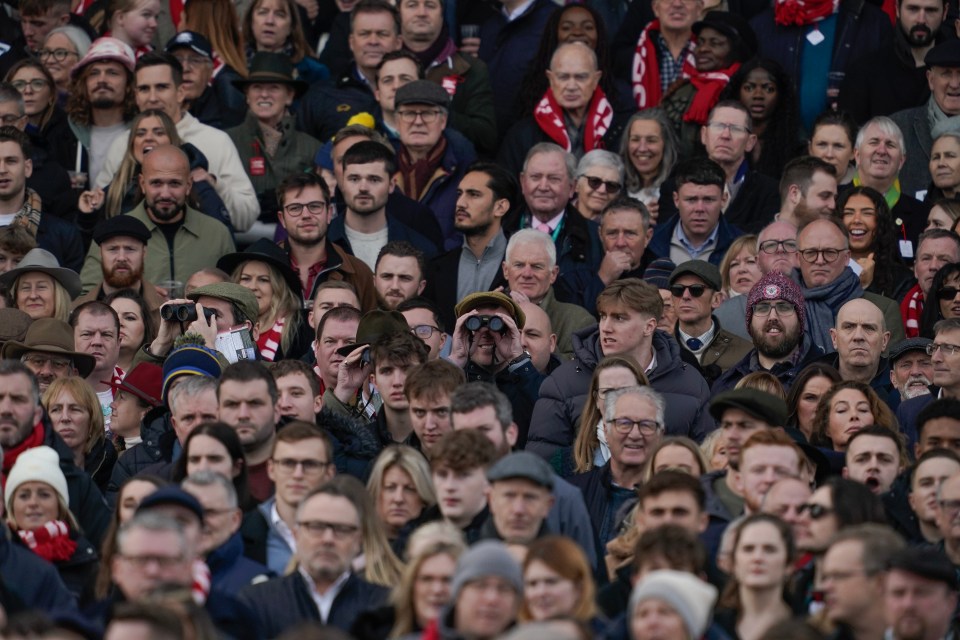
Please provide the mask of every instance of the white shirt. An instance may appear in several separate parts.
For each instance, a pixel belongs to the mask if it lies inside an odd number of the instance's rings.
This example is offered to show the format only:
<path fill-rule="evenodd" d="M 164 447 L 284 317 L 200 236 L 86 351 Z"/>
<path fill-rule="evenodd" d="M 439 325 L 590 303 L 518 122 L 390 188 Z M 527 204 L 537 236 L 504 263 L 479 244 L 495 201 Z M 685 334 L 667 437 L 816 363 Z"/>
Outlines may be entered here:
<path fill-rule="evenodd" d="M 522 15 L 534 2 L 534 0 L 528 0 L 517 7 L 512 11 L 508 11 L 504 6 L 503 12 L 509 22 L 511 22 Z"/>
<path fill-rule="evenodd" d="M 325 624 L 329 617 L 333 603 L 350 575 L 349 571 L 345 572 L 322 594 L 316 589 L 315 582 L 301 566 L 298 570 L 306 582 L 311 596 L 319 610 L 321 620 Z"/>
<path fill-rule="evenodd" d="M 291 529 L 280 516 L 277 509 L 276 502 L 275 500 L 270 512 L 271 522 L 276 531 L 293 552 L 296 552 L 296 542 Z"/>

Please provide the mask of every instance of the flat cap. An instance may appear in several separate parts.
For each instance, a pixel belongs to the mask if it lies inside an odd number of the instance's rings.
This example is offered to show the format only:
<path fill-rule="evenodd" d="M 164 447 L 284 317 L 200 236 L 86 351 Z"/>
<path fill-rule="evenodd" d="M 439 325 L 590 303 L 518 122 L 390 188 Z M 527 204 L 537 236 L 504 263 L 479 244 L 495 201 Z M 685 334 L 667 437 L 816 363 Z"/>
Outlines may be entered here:
<path fill-rule="evenodd" d="M 259 317 L 259 306 L 255 296 L 250 290 L 238 284 L 230 282 L 220 282 L 199 287 L 188 294 L 187 298 L 195 302 L 202 296 L 216 298 L 236 304 L 241 311 L 251 323 L 256 323 Z"/>
<path fill-rule="evenodd" d="M 526 451 L 520 451 L 509 454 L 501 459 L 487 470 L 487 479 L 491 482 L 518 478 L 525 479 L 550 490 L 554 488 L 554 474 L 550 465 L 541 457 Z"/>
<path fill-rule="evenodd" d="M 722 281 L 720 272 L 717 266 L 703 260 L 689 260 L 682 263 L 675 268 L 670 275 L 669 280 L 669 285 L 673 285 L 675 281 L 684 275 L 693 275 L 699 278 L 709 287 L 715 291 L 720 291 L 722 287 Z"/>
<path fill-rule="evenodd" d="M 739 409 L 752 416 L 767 423 L 771 427 L 784 427 L 787 420 L 787 408 L 785 402 L 780 398 L 769 393 L 754 389 L 744 388 L 727 391 L 719 394 L 712 399 L 709 409 L 711 414 L 718 423 L 721 419 L 724 412 L 730 408 Z"/>
<path fill-rule="evenodd" d="M 395 95 L 395 108 L 405 104 L 426 104 L 449 108 L 450 102 L 450 95 L 439 85 L 433 82 L 426 80 L 419 80 L 409 83 L 398 89 Z"/>
<path fill-rule="evenodd" d="M 930 68 L 935 66 L 944 67 L 960 67 L 960 40 L 954 38 L 950 38 L 930 49 L 925 56 L 924 60 L 926 67 Z"/>
<path fill-rule="evenodd" d="M 93 234 L 93 240 L 99 245 L 110 238 L 117 237 L 129 237 L 138 240 L 144 244 L 148 244 L 151 234 L 145 224 L 135 217 L 128 215 L 118 215 L 100 222 L 95 228 Z"/>
<path fill-rule="evenodd" d="M 941 582 L 947 585 L 950 590 L 955 591 L 960 590 L 957 573 L 952 562 L 942 551 L 931 547 L 909 547 L 898 552 L 891 557 L 886 568 L 893 570 L 898 570 L 912 574 L 925 579 Z"/>
<path fill-rule="evenodd" d="M 463 315 L 475 309 L 485 306 L 497 306 L 505 308 L 513 318 L 517 325 L 518 329 L 522 329 L 525 323 L 525 315 L 521 308 L 510 296 L 498 291 L 490 292 L 475 292 L 464 297 L 455 307 L 455 313 L 458 318 Z"/>
<path fill-rule="evenodd" d="M 915 337 L 902 340 L 893 345 L 889 349 L 889 353 L 888 358 L 891 364 L 905 354 L 912 351 L 920 351 L 925 353 L 928 345 L 933 343 L 932 339 L 921 337 Z"/>

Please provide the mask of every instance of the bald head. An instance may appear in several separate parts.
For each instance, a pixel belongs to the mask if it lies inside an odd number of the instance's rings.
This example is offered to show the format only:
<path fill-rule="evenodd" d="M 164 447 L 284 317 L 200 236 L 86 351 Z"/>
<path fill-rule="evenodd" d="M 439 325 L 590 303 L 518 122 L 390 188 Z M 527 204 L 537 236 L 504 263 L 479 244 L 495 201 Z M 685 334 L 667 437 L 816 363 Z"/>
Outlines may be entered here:
<path fill-rule="evenodd" d="M 765 274 L 776 271 L 788 276 L 793 269 L 799 266 L 799 256 L 796 249 L 797 229 L 793 224 L 783 221 L 776 221 L 766 226 L 760 233 L 757 241 L 758 263 L 761 273 Z M 771 241 L 779 243 L 771 246 L 774 252 L 770 253 L 761 249 L 764 244 Z M 787 243 L 792 243 L 792 252 L 788 250 Z"/>
<path fill-rule="evenodd" d="M 830 330 L 832 342 L 839 355 L 839 365 L 843 380 L 852 379 L 870 383 L 877 372 L 882 352 L 886 349 L 891 333 L 887 331 L 882 311 L 873 303 L 860 297 L 847 302 L 838 310 L 835 327 Z"/>
<path fill-rule="evenodd" d="M 184 176 L 189 175 L 189 160 L 186 154 L 179 147 L 167 144 L 156 147 L 145 156 L 142 165 L 142 173 L 148 173 L 156 169 L 161 168 L 170 170 L 177 168 L 181 171 Z"/>
<path fill-rule="evenodd" d="M 576 41 L 559 45 L 555 50 L 551 58 L 550 69 L 555 69 L 559 61 L 564 60 L 580 60 L 585 61 L 595 72 L 598 68 L 598 62 L 596 54 L 593 49 L 583 42 Z"/>
<path fill-rule="evenodd" d="M 185 153 L 177 147 L 170 145 L 158 146 L 144 157 L 141 174 L 139 178 L 144 197 L 145 208 L 149 217 L 156 223 L 171 223 L 181 220 L 185 214 L 187 196 L 192 186 L 189 161 Z"/>
<path fill-rule="evenodd" d="M 557 336 L 553 332 L 551 320 L 544 310 L 537 305 L 529 302 L 521 302 L 520 306 L 526 317 L 525 323 L 522 331 L 521 340 L 523 349 L 531 354 L 532 363 L 537 370 L 545 373 L 552 353 L 556 350 L 557 342 Z"/>
<path fill-rule="evenodd" d="M 552 58 L 550 68 L 547 73 L 552 93 L 558 104 L 575 118 L 582 117 L 597 87 L 601 76 L 595 52 L 581 41 L 559 45 Z"/>

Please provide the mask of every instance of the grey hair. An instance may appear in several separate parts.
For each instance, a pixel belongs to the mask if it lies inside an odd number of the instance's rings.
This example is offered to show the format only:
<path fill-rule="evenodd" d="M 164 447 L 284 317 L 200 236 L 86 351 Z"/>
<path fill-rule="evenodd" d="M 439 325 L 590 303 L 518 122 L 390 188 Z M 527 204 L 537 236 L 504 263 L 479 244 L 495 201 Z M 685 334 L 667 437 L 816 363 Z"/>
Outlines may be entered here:
<path fill-rule="evenodd" d="M 497 420 L 504 429 L 508 428 L 513 422 L 513 415 L 512 406 L 507 396 L 491 383 L 477 381 L 465 384 L 457 388 L 451 396 L 450 401 L 450 407 L 451 413 L 469 413 L 475 410 L 490 406 L 494 408 Z"/>
<path fill-rule="evenodd" d="M 203 487 L 218 486 L 222 488 L 226 496 L 228 509 L 237 509 L 239 504 L 236 489 L 232 481 L 222 474 L 208 469 L 204 469 L 195 472 L 187 477 L 180 484 L 185 490 L 187 485 L 198 487 Z"/>
<path fill-rule="evenodd" d="M 505 254 L 505 260 L 508 261 L 513 252 L 519 245 L 538 244 L 545 250 L 548 256 L 549 263 L 548 268 L 553 269 L 557 262 L 556 247 L 554 242 L 550 235 L 538 230 L 529 228 L 520 230 L 511 235 L 506 248 Z"/>
<path fill-rule="evenodd" d="M 652 186 L 659 187 L 667 178 L 670 174 L 679 157 L 679 142 L 671 122 L 663 109 L 659 108 L 649 108 L 641 111 L 633 115 L 627 122 L 624 128 L 619 150 L 619 154 L 625 163 L 627 189 L 631 192 L 639 191 L 643 186 L 642 178 L 637 172 L 629 158 L 629 150 L 630 132 L 633 124 L 639 120 L 654 121 L 659 125 L 664 146 L 663 155 L 657 176 L 654 180 Z"/>
<path fill-rule="evenodd" d="M 192 375 L 181 381 L 169 391 L 168 398 L 168 406 L 172 413 L 181 396 L 190 397 L 196 397 L 208 390 L 217 393 L 218 379 L 201 375 Z"/>
<path fill-rule="evenodd" d="M 612 169 L 617 171 L 619 181 L 623 183 L 625 170 L 623 160 L 616 154 L 610 151 L 601 149 L 595 149 L 588 152 L 583 156 L 578 164 L 576 171 L 577 178 L 584 176 L 592 167 L 600 167 Z"/>
<path fill-rule="evenodd" d="M 655 406 L 655 419 L 657 423 L 663 427 L 665 423 L 665 418 L 666 402 L 662 395 L 649 386 L 632 386 L 607 393 L 605 397 L 604 410 L 604 421 L 609 422 L 614 419 L 615 409 L 617 401 L 622 397 L 630 395 L 635 395 L 648 400 Z"/>
<path fill-rule="evenodd" d="M 574 180 L 576 176 L 576 166 L 577 162 L 575 156 L 556 144 L 551 142 L 542 142 L 536 144 L 530 148 L 526 155 L 523 166 L 523 172 L 526 173 L 530 162 L 533 157 L 537 155 L 549 153 L 559 153 L 563 155 L 565 164 L 569 179 Z"/>
<path fill-rule="evenodd" d="M 45 38 L 44 43 L 53 35 L 58 33 L 62 34 L 69 39 L 76 48 L 79 58 L 82 59 L 89 49 L 92 43 L 90 37 L 81 28 L 71 25 L 66 25 L 54 29 L 49 32 Z"/>
<path fill-rule="evenodd" d="M 116 540 L 118 553 L 122 554 L 124 542 L 134 529 L 141 529 L 152 532 L 163 533 L 170 532 L 176 535 L 183 559 L 191 558 L 193 554 L 181 524 L 168 515 L 154 511 L 146 511 L 138 514 L 119 527 Z"/>
<path fill-rule="evenodd" d="M 896 139 L 901 152 L 905 152 L 905 142 L 903 134 L 900 128 L 891 118 L 884 116 L 876 116 L 865 123 L 859 130 L 856 137 L 855 145 L 855 149 L 859 149 L 864 141 L 866 137 L 865 133 L 868 127 L 875 126 L 883 133 L 887 135 L 892 136 Z"/>

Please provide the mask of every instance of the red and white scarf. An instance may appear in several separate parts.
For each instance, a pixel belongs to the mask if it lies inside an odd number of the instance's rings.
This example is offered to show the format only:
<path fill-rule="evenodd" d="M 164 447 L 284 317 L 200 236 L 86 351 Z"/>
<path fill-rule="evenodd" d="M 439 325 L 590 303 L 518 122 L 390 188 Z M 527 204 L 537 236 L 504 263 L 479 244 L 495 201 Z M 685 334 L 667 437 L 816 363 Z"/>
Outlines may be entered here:
<path fill-rule="evenodd" d="M 260 357 L 262 361 L 273 362 L 280 347 L 285 318 L 281 317 L 275 323 L 268 331 L 261 333 L 257 341 L 257 345 L 260 352 Z"/>
<path fill-rule="evenodd" d="M 603 147 L 603 136 L 609 129 L 613 116 L 613 110 L 603 91 L 597 86 L 588 106 L 584 124 L 584 134 L 583 147 L 585 152 Z M 548 89 L 544 96 L 535 109 L 533 116 L 539 127 L 555 142 L 569 152 L 573 150 L 564 121 L 563 110 L 554 97 L 552 90 Z"/>
<path fill-rule="evenodd" d="M 40 557 L 49 562 L 64 562 L 71 558 L 77 547 L 77 543 L 70 538 L 70 530 L 66 522 L 59 520 L 53 520 L 33 530 L 19 530 L 18 534 L 25 545 Z"/>
<path fill-rule="evenodd" d="M 924 303 L 924 296 L 919 283 L 909 290 L 900 305 L 901 314 L 904 325 L 906 338 L 920 337 L 920 319 L 923 311 Z"/>
<path fill-rule="evenodd" d="M 776 24 L 783 26 L 807 26 L 819 21 L 837 12 L 840 0 L 777 0 L 774 7 Z"/>
<path fill-rule="evenodd" d="M 654 107 L 660 104 L 663 93 L 661 85 L 660 73 L 655 36 L 660 30 L 659 20 L 655 19 L 643 30 L 639 38 L 635 52 L 632 73 L 632 85 L 634 98 L 639 109 Z M 683 64 L 682 77 L 688 78 L 695 73 L 695 61 L 692 49 L 687 52 Z M 691 42 L 695 43 L 695 38 L 691 35 Z"/>
<path fill-rule="evenodd" d="M 740 67 L 740 63 L 735 63 L 728 68 L 707 72 L 695 72 L 690 78 L 690 82 L 697 90 L 688 108 L 683 117 L 683 122 L 691 122 L 702 125 L 706 124 L 711 110 L 718 103 L 720 95 L 729 82 L 732 76 Z"/>

